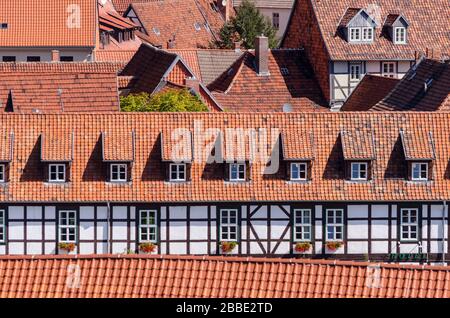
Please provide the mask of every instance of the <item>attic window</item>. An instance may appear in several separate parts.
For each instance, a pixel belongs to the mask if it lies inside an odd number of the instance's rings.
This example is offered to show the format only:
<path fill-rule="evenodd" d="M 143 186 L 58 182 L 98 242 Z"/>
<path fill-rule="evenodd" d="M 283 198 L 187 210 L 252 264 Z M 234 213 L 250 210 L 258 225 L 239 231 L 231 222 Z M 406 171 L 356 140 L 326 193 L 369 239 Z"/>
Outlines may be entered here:
<path fill-rule="evenodd" d="M 359 28 L 350 28 L 350 41 L 353 42 L 359 42 L 361 39 L 361 29 Z"/>
<path fill-rule="evenodd" d="M 8 24 L 6 23 L 2 23 L 1 25 L 1 29 L 8 29 Z"/>
<path fill-rule="evenodd" d="M 157 35 L 159 36 L 160 35 L 160 31 L 159 28 L 155 27 L 153 27 L 153 32 Z"/>
<path fill-rule="evenodd" d="M 286 76 L 289 75 L 289 69 L 286 67 L 281 67 L 280 70 L 282 75 Z"/>
<path fill-rule="evenodd" d="M 404 27 L 396 27 L 394 31 L 394 43 L 397 44 L 406 44 L 406 28 Z"/>
<path fill-rule="evenodd" d="M 197 22 L 194 24 L 195 31 L 196 30 L 197 31 L 201 31 L 201 24 Z"/>

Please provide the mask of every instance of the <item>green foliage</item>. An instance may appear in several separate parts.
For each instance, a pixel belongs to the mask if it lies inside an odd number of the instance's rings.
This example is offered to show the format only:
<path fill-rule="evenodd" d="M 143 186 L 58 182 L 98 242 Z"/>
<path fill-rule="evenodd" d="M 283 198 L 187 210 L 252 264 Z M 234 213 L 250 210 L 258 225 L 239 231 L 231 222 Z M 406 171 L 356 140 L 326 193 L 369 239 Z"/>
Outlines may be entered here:
<path fill-rule="evenodd" d="M 202 102 L 198 96 L 192 95 L 187 89 L 179 90 L 171 89 L 151 96 L 147 93 L 133 94 L 120 98 L 121 111 L 126 112 L 207 112 L 208 110 L 207 106 Z"/>
<path fill-rule="evenodd" d="M 278 40 L 276 37 L 276 31 L 273 27 L 269 19 L 260 13 L 258 9 L 256 8 L 254 3 L 249 0 L 244 0 L 237 9 L 236 16 L 230 19 L 222 28 L 219 33 L 220 38 L 215 44 L 216 47 L 223 48 L 232 48 L 235 41 L 240 41 L 242 46 L 247 49 L 254 49 L 254 42 L 256 37 L 262 35 L 268 37 L 269 41 L 269 48 L 275 48 L 278 44 Z"/>

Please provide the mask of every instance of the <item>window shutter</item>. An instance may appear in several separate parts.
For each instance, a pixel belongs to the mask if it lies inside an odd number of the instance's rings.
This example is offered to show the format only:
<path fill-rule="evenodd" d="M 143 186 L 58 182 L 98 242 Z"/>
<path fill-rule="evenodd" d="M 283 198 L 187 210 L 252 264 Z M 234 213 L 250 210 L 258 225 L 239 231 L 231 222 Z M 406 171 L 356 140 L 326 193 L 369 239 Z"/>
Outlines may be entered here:
<path fill-rule="evenodd" d="M 69 164 L 65 164 L 66 173 L 65 178 L 66 176 L 66 182 L 70 182 L 72 181 L 71 172 L 71 163 L 67 163 Z"/>
<path fill-rule="evenodd" d="M 412 179 L 412 163 L 408 161 L 407 164 L 407 180 L 411 181 Z"/>
<path fill-rule="evenodd" d="M 224 172 L 225 174 L 224 179 L 225 181 L 229 181 L 230 179 L 230 165 L 229 163 L 225 163 L 224 166 Z"/>
<path fill-rule="evenodd" d="M 5 163 L 5 169 L 4 174 L 5 182 L 9 182 L 10 178 L 9 180 L 10 174 L 10 163 Z"/>
<path fill-rule="evenodd" d="M 428 164 L 428 179 L 429 181 L 433 180 L 433 170 L 434 162 L 432 161 L 431 160 Z"/>
<path fill-rule="evenodd" d="M 170 180 L 170 163 L 165 162 L 163 163 L 165 167 L 164 166 L 165 174 L 165 179 L 168 183 Z"/>
<path fill-rule="evenodd" d="M 344 161 L 344 177 L 346 180 L 350 180 L 351 178 L 351 162 L 349 161 Z"/>
<path fill-rule="evenodd" d="M 367 165 L 368 169 L 367 174 L 368 180 L 372 180 L 373 178 L 372 173 L 373 169 L 372 167 L 373 165 L 373 161 L 369 161 Z"/>
<path fill-rule="evenodd" d="M 106 164 L 106 180 L 109 182 L 111 182 L 111 164 L 109 163 L 110 164 Z"/>
<path fill-rule="evenodd" d="M 192 164 L 190 163 L 186 163 L 186 172 L 185 170 L 186 176 L 186 181 L 191 181 L 191 168 Z"/>
<path fill-rule="evenodd" d="M 287 180 L 291 180 L 291 162 L 288 162 L 286 165 L 286 176 Z"/>
<path fill-rule="evenodd" d="M 129 163 L 128 165 L 127 163 L 127 177 L 129 182 L 131 182 L 133 179 L 133 163 Z"/>
<path fill-rule="evenodd" d="M 309 161 L 305 164 L 307 164 L 307 180 L 312 180 L 312 163 L 313 162 Z"/>
<path fill-rule="evenodd" d="M 250 162 L 246 162 L 245 164 L 246 172 L 246 181 L 250 181 L 252 180 L 251 169 L 251 164 Z"/>
<path fill-rule="evenodd" d="M 49 164 L 45 164 L 44 167 L 43 172 L 44 170 L 44 180 L 47 182 L 51 181 L 49 179 Z"/>

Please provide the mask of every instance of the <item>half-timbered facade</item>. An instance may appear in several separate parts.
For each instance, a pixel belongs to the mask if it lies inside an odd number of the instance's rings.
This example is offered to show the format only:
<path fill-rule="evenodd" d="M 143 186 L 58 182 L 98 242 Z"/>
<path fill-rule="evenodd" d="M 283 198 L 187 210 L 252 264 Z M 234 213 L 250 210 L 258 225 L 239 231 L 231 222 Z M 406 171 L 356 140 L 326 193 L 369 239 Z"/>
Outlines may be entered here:
<path fill-rule="evenodd" d="M 151 243 L 156 246 L 155 254 L 223 255 L 223 243 L 234 241 L 237 245 L 226 254 L 292 257 L 330 258 L 402 262 L 442 262 L 448 260 L 448 217 L 450 146 L 449 114 L 374 113 L 258 114 L 217 113 L 213 114 L 115 114 L 1 115 L 0 172 L 5 171 L 0 190 L 0 254 L 61 254 L 61 243 L 73 243 L 77 254 L 94 254 L 140 252 L 140 245 Z M 52 175 L 50 165 L 64 165 Z"/>

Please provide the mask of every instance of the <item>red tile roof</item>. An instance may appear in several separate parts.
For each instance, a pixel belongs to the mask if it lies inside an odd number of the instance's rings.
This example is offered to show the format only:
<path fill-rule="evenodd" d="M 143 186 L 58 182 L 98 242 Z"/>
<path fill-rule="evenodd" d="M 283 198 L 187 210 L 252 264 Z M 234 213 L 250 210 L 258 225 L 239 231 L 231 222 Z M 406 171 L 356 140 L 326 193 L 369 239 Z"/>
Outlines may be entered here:
<path fill-rule="evenodd" d="M 450 60 L 445 62 L 429 59 L 425 59 L 409 71 L 396 87 L 391 90 L 388 95 L 370 108 L 370 110 L 377 111 L 384 111 L 388 110 L 397 111 L 409 110 L 414 111 L 450 111 Z M 369 93 L 376 94 L 375 89 Z M 428 88 L 425 90 L 425 85 Z"/>
<path fill-rule="evenodd" d="M 214 2 L 210 0 L 158 0 L 160 1 L 132 2 L 131 7 L 144 27 L 145 31 L 149 38 L 151 44 L 164 48 L 168 48 L 168 41 L 175 37 L 175 48 L 179 49 L 190 48 L 208 48 L 212 42 L 216 41 L 218 32 L 225 22 L 220 12 L 214 10 L 210 3 Z M 154 28 L 157 29 L 159 34 L 155 33 Z M 198 24 L 199 30 L 194 26 Z"/>
<path fill-rule="evenodd" d="M 390 112 L 386 113 L 325 112 L 321 113 L 120 113 L 48 114 L 0 114 L 0 122 L 5 132 L 14 132 L 14 147 L 10 178 L 7 188 L 0 188 L 0 202 L 106 202 L 170 202 L 327 201 L 438 201 L 450 198 L 450 180 L 447 175 L 450 156 L 450 138 L 449 113 Z M 223 169 L 216 165 L 207 164 L 197 153 L 203 143 L 194 145 L 195 160 L 192 165 L 191 181 L 175 187 L 166 181 L 165 170 L 162 164 L 159 137 L 162 130 L 167 127 L 176 127 L 188 129 L 194 134 L 194 140 L 204 136 L 198 133 L 210 128 L 218 129 L 223 132 L 228 128 L 240 128 L 248 130 L 267 129 L 269 141 L 281 133 L 297 136 L 299 128 L 312 134 L 313 159 L 311 173 L 311 182 L 292 185 L 283 174 L 269 178 L 261 174 L 267 162 L 255 160 L 251 167 L 251 181 L 232 185 L 224 181 Z M 71 187 L 48 187 L 43 183 L 40 159 L 35 150 L 41 134 L 49 135 L 53 132 L 74 132 L 74 156 L 71 169 Z M 346 181 L 343 172 L 343 152 L 339 142 L 341 130 L 352 131 L 361 127 L 369 127 L 373 134 L 375 155 L 371 182 L 355 183 Z M 106 181 L 103 173 L 108 168 L 103 162 L 101 132 L 130 134 L 135 131 L 134 161 L 132 166 L 133 182 L 120 187 L 112 187 Z M 403 174 L 407 167 L 400 139 L 400 130 L 418 136 L 412 140 L 421 149 L 424 142 L 423 133 L 432 132 L 435 157 L 433 167 L 433 181 L 411 184 Z M 208 136 L 203 145 L 211 142 Z M 204 177 L 208 170 L 211 177 Z M 128 149 L 132 146 L 127 141 Z"/>
<path fill-rule="evenodd" d="M 121 129 L 119 127 L 115 129 L 110 129 L 107 131 L 102 131 L 102 155 L 103 161 L 110 162 L 130 162 L 134 161 L 135 155 L 135 148 L 134 131 L 128 131 L 125 129 Z"/>
<path fill-rule="evenodd" d="M 370 127 L 358 127 L 353 129 L 343 129 L 341 132 L 341 139 L 343 151 L 344 159 L 347 160 L 372 160 L 376 158 L 374 146 L 374 141 L 372 132 Z"/>
<path fill-rule="evenodd" d="M 1 132 L 0 130 L 0 162 L 10 162 L 13 158 L 13 151 L 14 137 L 14 133 L 11 131 L 2 130 Z"/>
<path fill-rule="evenodd" d="M 432 160 L 436 159 L 433 136 L 432 132 L 424 130 L 422 127 L 418 127 L 407 131 L 401 131 L 400 134 L 402 142 L 405 158 L 408 160 Z"/>
<path fill-rule="evenodd" d="M 401 80 L 393 78 L 381 76 L 366 74 L 358 85 L 352 92 L 341 108 L 341 111 L 365 111 L 373 109 L 373 107 L 387 96 Z"/>
<path fill-rule="evenodd" d="M 270 76 L 259 76 L 255 69 L 255 56 L 253 51 L 248 51 L 227 70 L 212 83 L 208 87 L 225 110 L 243 112 L 267 112 L 272 111 L 279 112 L 283 111 L 283 105 L 290 104 L 293 111 L 324 111 L 328 110 L 327 106 L 309 63 L 301 50 L 270 50 L 269 55 L 269 68 Z M 283 74 L 283 69 L 288 72 Z"/>
<path fill-rule="evenodd" d="M 0 1 L 0 23 L 8 23 L 7 29 L 0 30 L 0 42 L 2 47 L 95 47 L 97 36 L 97 0 L 16 0 L 12 1 Z"/>
<path fill-rule="evenodd" d="M 73 132 L 62 130 L 54 130 L 49 133 L 41 134 L 41 160 L 45 162 L 68 162 L 72 161 L 73 157 L 73 146 L 74 148 Z"/>
<path fill-rule="evenodd" d="M 115 111 L 119 111 L 119 104 L 117 80 L 117 73 L 122 65 L 115 63 L 0 63 L 0 105 L 4 111 L 12 111 L 21 113 L 38 112 L 45 113 L 62 112 Z"/>
<path fill-rule="evenodd" d="M 104 255 L 66 256 L 0 256 L 0 298 L 7 298 L 446 298 L 450 297 L 450 266 L 428 266 L 299 259 L 282 259 L 194 256 L 120 255 Z"/>
<path fill-rule="evenodd" d="M 119 14 L 123 14 L 128 9 L 132 2 L 133 3 L 137 3 L 154 2 L 159 0 L 111 0 L 115 9 Z"/>
<path fill-rule="evenodd" d="M 299 128 L 298 130 L 294 131 L 286 131 L 281 134 L 282 154 L 283 159 L 291 161 L 300 160 L 314 160 L 313 138 L 312 134 Z"/>
<path fill-rule="evenodd" d="M 450 38 L 447 33 L 450 28 L 450 7 L 447 0 L 424 1 L 420 0 L 378 0 L 375 5 L 373 0 L 304 0 L 311 2 L 315 17 L 325 44 L 330 60 L 382 60 L 387 59 L 400 60 L 404 59 L 413 60 L 417 57 L 417 52 L 433 51 L 433 55 L 439 57 L 442 52 L 450 56 Z M 374 18 L 377 23 L 374 42 L 370 44 L 350 44 L 339 34 L 338 25 L 342 18 L 346 18 L 349 14 L 354 13 L 355 9 L 348 11 L 348 8 L 366 9 L 369 14 L 374 14 Z M 408 30 L 408 44 L 395 45 L 383 30 L 385 20 L 391 14 L 402 14 L 410 24 Z M 282 47 L 299 47 L 300 39 L 309 35 L 300 33 L 296 30 L 299 19 L 304 19 L 305 12 L 300 11 L 303 7 L 297 4 L 301 1 L 297 0 L 283 42 Z"/>
<path fill-rule="evenodd" d="M 128 63 L 132 58 L 137 51 L 137 49 L 127 50 L 123 50 L 118 49 L 114 50 L 99 50 L 95 52 L 95 60 L 98 62 L 124 62 Z"/>

